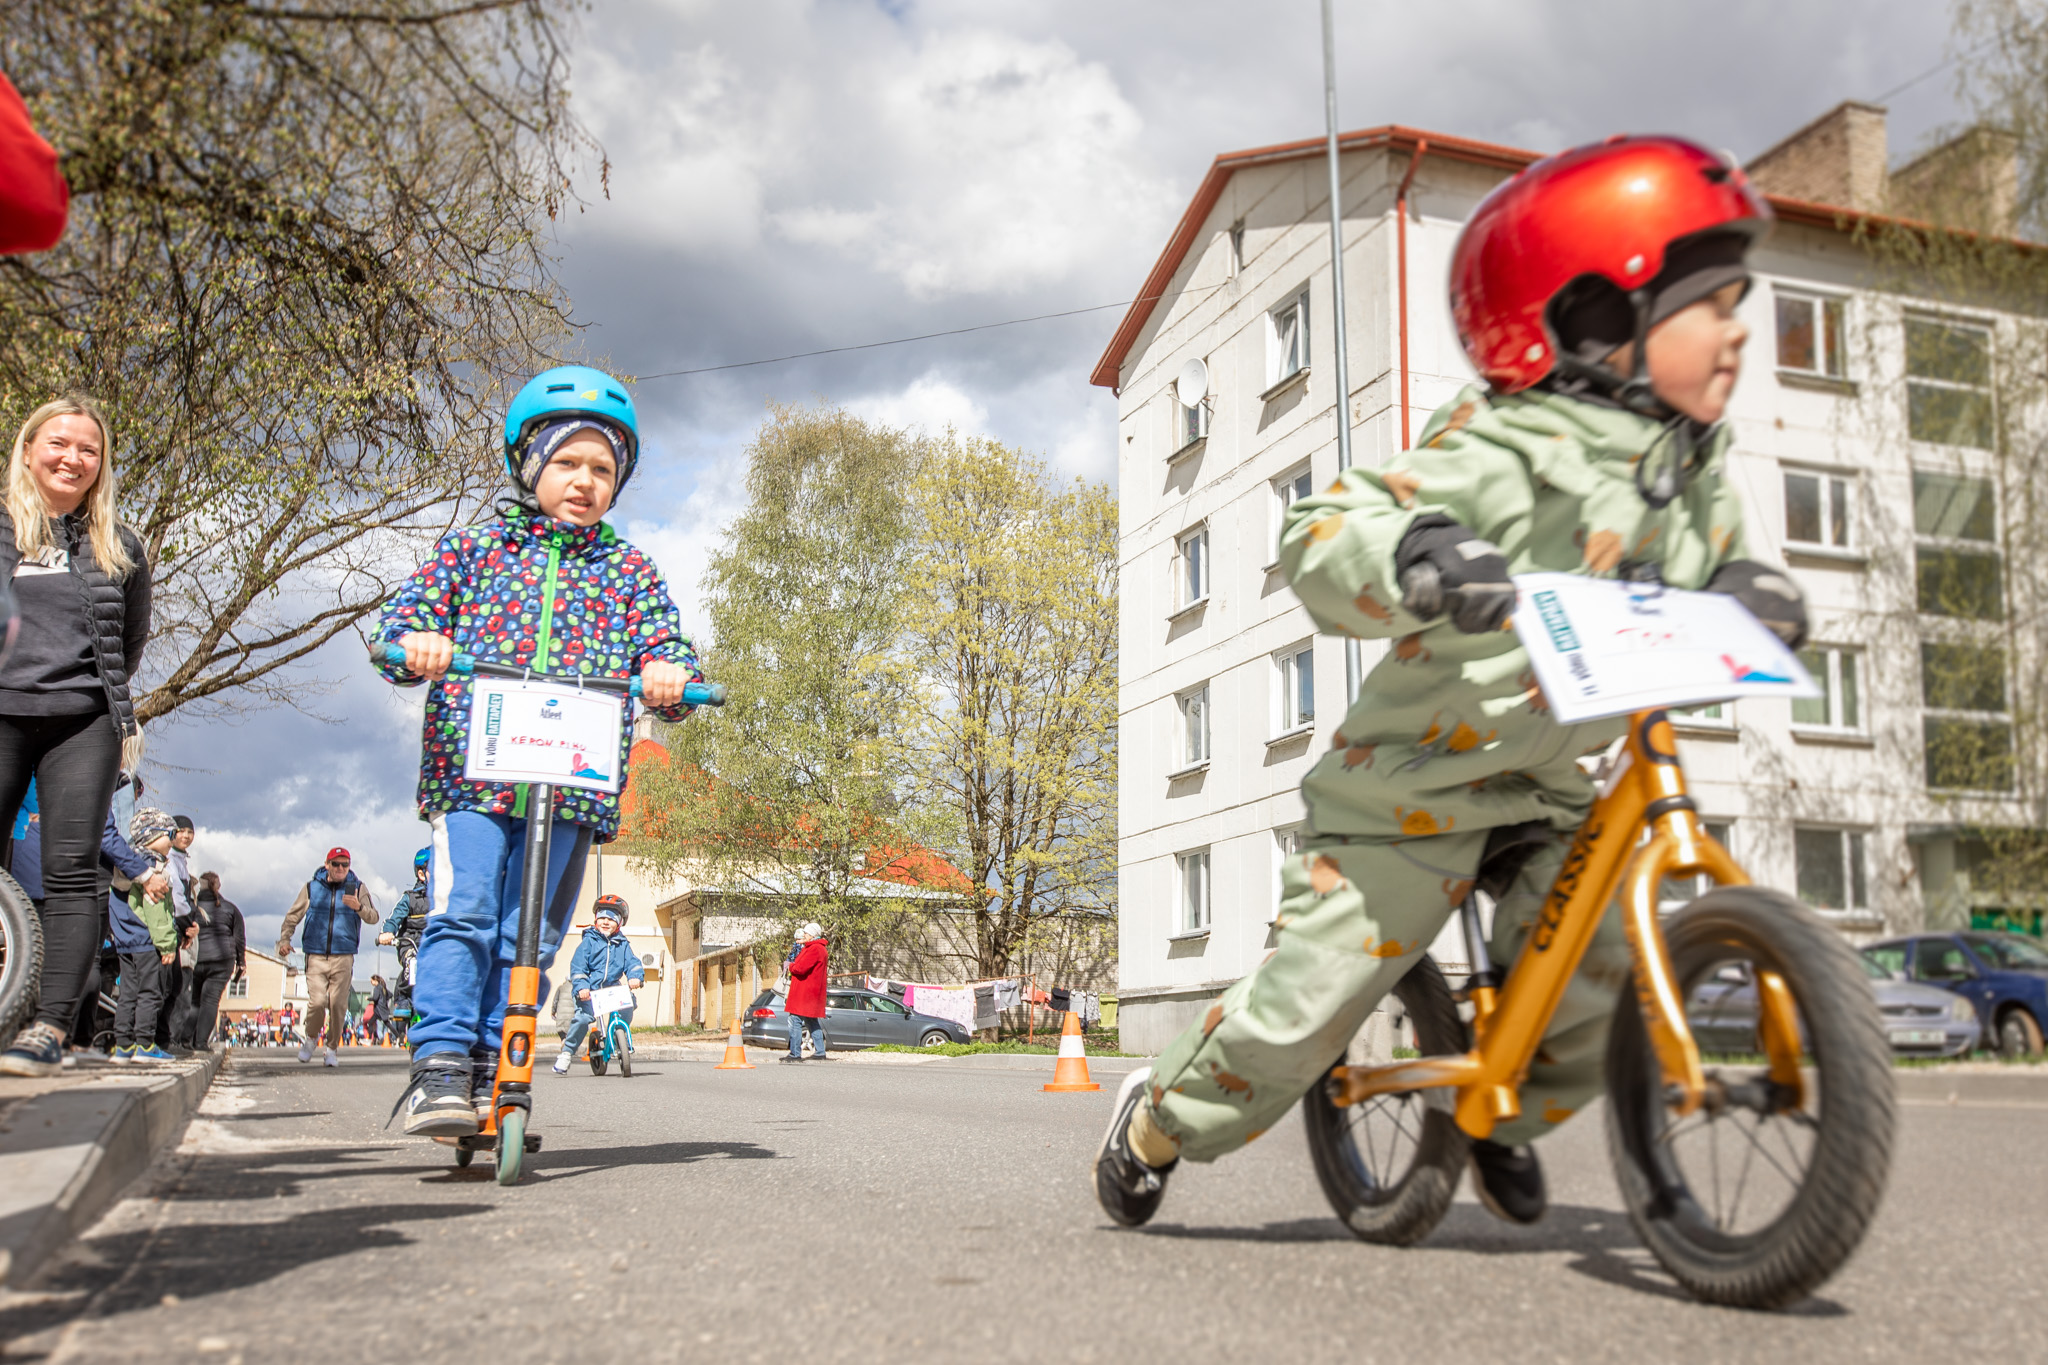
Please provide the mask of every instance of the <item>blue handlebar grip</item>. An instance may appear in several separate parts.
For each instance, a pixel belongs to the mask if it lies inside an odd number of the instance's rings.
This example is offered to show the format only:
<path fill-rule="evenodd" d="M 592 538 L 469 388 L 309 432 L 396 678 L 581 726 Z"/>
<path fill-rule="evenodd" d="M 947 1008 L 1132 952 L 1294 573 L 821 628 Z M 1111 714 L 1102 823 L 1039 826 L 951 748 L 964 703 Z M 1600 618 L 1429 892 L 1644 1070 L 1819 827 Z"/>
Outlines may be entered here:
<path fill-rule="evenodd" d="M 683 701 L 686 705 L 697 706 L 705 705 L 722 706 L 726 703 L 726 690 L 723 684 L 692 682 L 685 685 Z"/>
<path fill-rule="evenodd" d="M 375 653 L 375 657 L 389 665 L 403 667 L 406 661 L 405 648 L 396 642 L 385 642 Z M 468 675 L 474 671 L 475 661 L 472 655 L 457 651 L 453 656 L 449 670 L 451 674 Z"/>

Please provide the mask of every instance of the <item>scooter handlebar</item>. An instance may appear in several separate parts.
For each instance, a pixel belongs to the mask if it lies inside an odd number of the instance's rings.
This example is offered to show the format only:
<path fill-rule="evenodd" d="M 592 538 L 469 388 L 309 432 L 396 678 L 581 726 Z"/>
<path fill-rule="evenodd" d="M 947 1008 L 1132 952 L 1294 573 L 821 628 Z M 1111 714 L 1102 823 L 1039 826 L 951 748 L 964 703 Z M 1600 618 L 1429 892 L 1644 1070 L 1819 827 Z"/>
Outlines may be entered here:
<path fill-rule="evenodd" d="M 531 678 L 611 692 L 623 692 L 635 698 L 641 696 L 641 678 L 636 675 L 628 683 L 618 679 L 539 674 L 519 667 L 478 660 L 472 655 L 459 651 L 454 654 L 449 670 L 451 674 L 466 676 L 477 674 L 509 678 Z M 683 704 L 691 706 L 723 706 L 728 698 L 723 684 L 692 681 L 684 686 Z M 372 648 L 374 658 L 388 665 L 402 667 L 406 661 L 405 649 L 395 642 L 385 642 Z"/>

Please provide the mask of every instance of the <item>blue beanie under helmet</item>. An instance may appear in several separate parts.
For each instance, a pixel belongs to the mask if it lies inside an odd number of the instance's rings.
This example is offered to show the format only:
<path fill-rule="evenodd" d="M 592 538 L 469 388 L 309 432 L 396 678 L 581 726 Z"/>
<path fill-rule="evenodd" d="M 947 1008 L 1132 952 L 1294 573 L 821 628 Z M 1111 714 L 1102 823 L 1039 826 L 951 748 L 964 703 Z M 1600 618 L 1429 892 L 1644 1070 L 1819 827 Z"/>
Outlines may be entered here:
<path fill-rule="evenodd" d="M 515 396 L 506 414 L 503 436 L 507 477 L 523 492 L 530 493 L 552 450 L 576 431 L 588 426 L 602 433 L 611 444 L 618 463 L 616 490 L 623 490 L 637 463 L 639 440 L 636 409 L 623 383 L 602 371 L 587 366 L 574 365 L 549 368 L 526 383 Z"/>

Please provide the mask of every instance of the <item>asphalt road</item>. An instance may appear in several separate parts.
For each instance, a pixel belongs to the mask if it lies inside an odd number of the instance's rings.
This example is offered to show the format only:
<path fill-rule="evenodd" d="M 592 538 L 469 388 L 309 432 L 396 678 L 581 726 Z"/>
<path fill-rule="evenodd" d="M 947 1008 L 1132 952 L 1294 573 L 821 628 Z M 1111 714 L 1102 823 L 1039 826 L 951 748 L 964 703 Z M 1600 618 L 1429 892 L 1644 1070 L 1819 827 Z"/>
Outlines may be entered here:
<path fill-rule="evenodd" d="M 1178 1171 L 1157 1223 L 1140 1233 L 1112 1229 L 1096 1208 L 1085 1170 L 1114 1093 L 1045 1095 L 1045 1073 L 954 1060 L 901 1066 L 855 1061 L 718 1073 L 714 1055 L 644 1065 L 634 1079 L 542 1076 L 535 1123 L 547 1142 L 521 1187 L 497 1188 L 484 1165 L 458 1173 L 443 1149 L 383 1129 L 403 1063 L 353 1054 L 339 1072 L 238 1053 L 181 1147 L 29 1291 L 0 1300 L 4 1357 L 61 1361 L 528 1361 L 1187 1361 L 1236 1360 L 1769 1361 L 2039 1359 L 2048 1335 L 2048 1105 L 1908 1106 L 1889 1201 L 1862 1253 L 1819 1297 L 1780 1315 L 1706 1308 L 1684 1299 L 1639 1247 L 1619 1210 L 1595 1111 L 1545 1144 L 1554 1208 L 1531 1230 L 1497 1224 L 1465 1196 L 1424 1246 L 1401 1252 L 1357 1244 L 1326 1211 L 1293 1117 L 1231 1161 Z"/>

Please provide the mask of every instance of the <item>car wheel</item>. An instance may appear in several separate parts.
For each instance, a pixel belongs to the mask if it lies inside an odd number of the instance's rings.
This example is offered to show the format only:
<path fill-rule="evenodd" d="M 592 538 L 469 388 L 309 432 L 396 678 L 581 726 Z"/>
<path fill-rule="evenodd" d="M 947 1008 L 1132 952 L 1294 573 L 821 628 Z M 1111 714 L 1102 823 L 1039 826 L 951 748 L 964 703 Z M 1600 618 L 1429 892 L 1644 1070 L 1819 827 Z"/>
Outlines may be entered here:
<path fill-rule="evenodd" d="M 2039 1054 L 2043 1048 L 2042 1033 L 2037 1023 L 2025 1009 L 2016 1007 L 2008 1010 L 2000 1020 L 1998 1032 L 1998 1049 L 2001 1055 L 2009 1059 L 2031 1057 Z"/>
<path fill-rule="evenodd" d="M 920 1040 L 920 1045 L 926 1047 L 935 1047 L 953 1041 L 945 1031 L 940 1029 L 930 1029 L 923 1034 Z"/>

